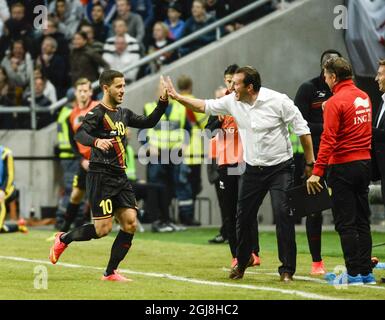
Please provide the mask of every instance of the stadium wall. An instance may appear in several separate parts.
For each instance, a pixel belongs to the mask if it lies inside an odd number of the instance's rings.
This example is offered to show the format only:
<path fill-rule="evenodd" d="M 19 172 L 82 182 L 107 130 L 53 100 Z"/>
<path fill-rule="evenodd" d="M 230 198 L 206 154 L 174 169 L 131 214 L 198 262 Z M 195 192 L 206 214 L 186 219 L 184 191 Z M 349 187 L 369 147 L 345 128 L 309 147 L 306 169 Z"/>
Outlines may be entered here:
<path fill-rule="evenodd" d="M 215 90 L 222 82 L 224 68 L 229 64 L 252 65 L 258 69 L 262 78 L 262 85 L 286 93 L 293 99 L 299 85 L 304 81 L 317 75 L 320 71 L 319 61 L 320 53 L 326 49 L 333 48 L 339 50 L 346 56 L 346 50 L 343 37 L 343 30 L 338 30 L 332 25 L 337 15 L 333 12 L 336 6 L 342 4 L 343 0 L 318 1 L 314 0 L 298 0 L 291 4 L 287 10 L 277 11 L 170 65 L 161 70 L 162 74 L 170 76 L 174 81 L 182 74 L 189 75 L 193 81 L 193 94 L 200 98 L 212 98 Z M 27 194 L 23 196 L 22 210 L 28 210 L 31 201 L 39 214 L 39 206 L 55 206 L 57 201 L 58 183 L 60 177 L 58 164 L 51 161 L 16 161 L 16 184 Z M 11 148 L 16 156 L 45 156 L 52 155 L 56 135 L 55 126 L 51 126 L 34 134 L 29 131 L 0 131 L 0 141 Z M 142 113 L 144 104 L 155 99 L 159 76 L 158 74 L 142 79 L 127 87 L 124 103 L 135 112 Z M 220 224 L 220 215 L 214 187 L 208 183 L 205 165 L 202 169 L 203 190 L 200 195 L 212 199 L 212 224 Z M 272 220 L 270 199 L 266 198 L 261 209 L 262 223 L 270 224 Z M 202 202 L 202 223 L 208 225 L 207 204 Z M 145 179 L 145 167 L 138 164 L 138 176 Z M 141 146 L 133 137 L 133 145 L 136 150 Z M 136 136 L 135 130 L 132 137 Z"/>

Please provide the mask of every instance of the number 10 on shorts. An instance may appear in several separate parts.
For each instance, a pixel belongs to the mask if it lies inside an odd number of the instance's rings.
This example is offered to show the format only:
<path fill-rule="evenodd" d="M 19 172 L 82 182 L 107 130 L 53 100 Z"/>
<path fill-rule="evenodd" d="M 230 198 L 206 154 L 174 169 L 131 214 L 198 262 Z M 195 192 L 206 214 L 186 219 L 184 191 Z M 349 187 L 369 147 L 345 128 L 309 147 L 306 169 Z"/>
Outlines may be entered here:
<path fill-rule="evenodd" d="M 99 205 L 99 207 L 102 207 L 103 213 L 104 215 L 111 214 L 113 210 L 112 203 L 111 199 L 105 199 L 107 200 L 102 200 Z"/>

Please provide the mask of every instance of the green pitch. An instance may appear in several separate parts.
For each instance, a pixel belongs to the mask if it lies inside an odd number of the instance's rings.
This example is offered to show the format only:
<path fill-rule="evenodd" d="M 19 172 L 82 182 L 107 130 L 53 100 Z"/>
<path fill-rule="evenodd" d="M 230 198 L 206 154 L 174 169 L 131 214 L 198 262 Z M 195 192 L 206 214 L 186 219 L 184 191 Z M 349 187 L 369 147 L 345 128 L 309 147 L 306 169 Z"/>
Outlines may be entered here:
<path fill-rule="evenodd" d="M 385 299 L 385 284 L 379 283 L 381 277 L 385 277 L 385 270 L 374 270 L 378 282 L 376 286 L 352 287 L 337 289 L 323 281 L 321 277 L 313 277 L 309 275 L 311 261 L 304 233 L 297 233 L 298 258 L 295 281 L 289 284 L 281 283 L 277 274 L 278 261 L 275 235 L 272 231 L 260 233 L 261 257 L 261 266 L 248 269 L 243 280 L 233 281 L 228 279 L 230 256 L 228 245 L 213 245 L 206 242 L 216 234 L 217 229 L 193 229 L 178 233 L 160 234 L 147 232 L 136 234 L 131 250 L 120 266 L 123 274 L 135 281 L 127 283 L 112 283 L 99 280 L 108 260 L 110 250 L 115 234 L 102 239 L 85 242 L 72 243 L 61 257 L 58 265 L 51 265 L 48 259 L 49 249 L 52 242 L 45 241 L 53 232 L 32 229 L 28 234 L 0 234 L 0 262 L 1 266 L 0 279 L 1 286 L 0 299 L 138 299 L 147 300 L 170 299 L 192 300 L 211 299 L 217 300 L 282 299 Z M 323 232 L 323 257 L 328 271 L 332 271 L 337 265 L 344 265 L 338 235 L 334 232 Z M 373 255 L 378 257 L 381 261 L 385 261 L 385 246 L 373 249 Z M 373 243 L 385 242 L 385 233 L 373 233 Z M 45 275 L 45 270 L 47 277 L 46 288 L 41 277 Z"/>

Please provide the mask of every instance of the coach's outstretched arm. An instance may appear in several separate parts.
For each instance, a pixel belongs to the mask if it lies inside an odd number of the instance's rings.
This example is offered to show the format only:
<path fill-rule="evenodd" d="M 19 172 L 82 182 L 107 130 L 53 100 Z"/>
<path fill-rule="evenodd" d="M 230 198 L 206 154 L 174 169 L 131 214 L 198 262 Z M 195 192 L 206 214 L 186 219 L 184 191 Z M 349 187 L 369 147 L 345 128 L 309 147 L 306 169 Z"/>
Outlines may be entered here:
<path fill-rule="evenodd" d="M 166 82 L 168 94 L 171 98 L 179 102 L 186 107 L 187 107 L 191 109 L 196 112 L 203 113 L 205 113 L 205 101 L 201 99 L 192 98 L 185 96 L 179 94 L 175 89 L 173 85 L 170 77 L 166 77 Z"/>

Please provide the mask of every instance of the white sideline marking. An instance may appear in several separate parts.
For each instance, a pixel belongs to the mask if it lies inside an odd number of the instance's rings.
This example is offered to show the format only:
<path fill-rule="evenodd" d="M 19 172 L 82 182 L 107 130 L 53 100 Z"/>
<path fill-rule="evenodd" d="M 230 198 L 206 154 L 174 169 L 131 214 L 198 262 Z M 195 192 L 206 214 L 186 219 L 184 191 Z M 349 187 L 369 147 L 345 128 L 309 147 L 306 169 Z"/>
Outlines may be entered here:
<path fill-rule="evenodd" d="M 302 276 L 294 275 L 295 279 L 297 279 L 307 281 L 314 282 L 330 286 L 331 285 L 327 283 L 326 280 L 322 280 L 317 278 L 314 278 L 306 276 Z M 275 273 L 265 272 L 261 272 L 264 270 L 257 269 L 261 271 L 245 271 L 245 274 L 261 274 L 275 276 L 279 276 L 279 274 Z M 358 287 L 362 287 L 374 289 L 385 290 L 385 287 L 383 287 L 375 285 L 361 285 Z M 225 267 L 223 267 L 222 270 L 228 272 L 230 271 L 230 269 Z"/>
<path fill-rule="evenodd" d="M 194 279 L 178 276 L 168 274 L 148 272 L 140 272 L 124 269 L 119 269 L 120 272 L 131 274 L 141 275 L 149 277 L 164 278 L 177 281 L 214 286 L 230 287 L 244 289 L 275 292 L 292 295 L 296 295 L 303 298 L 323 300 L 345 300 L 345 299 L 305 292 L 304 291 L 283 289 L 270 287 L 250 285 L 240 284 L 227 283 L 223 282 Z M 0 256 L 0 259 L 45 264 L 52 265 L 51 262 L 45 260 L 31 259 L 18 257 L 6 256 Z M 77 265 L 79 264 L 60 263 L 60 262 L 55 265 L 71 268 L 78 268 L 98 270 L 104 270 L 105 268 L 91 266 Z"/>

